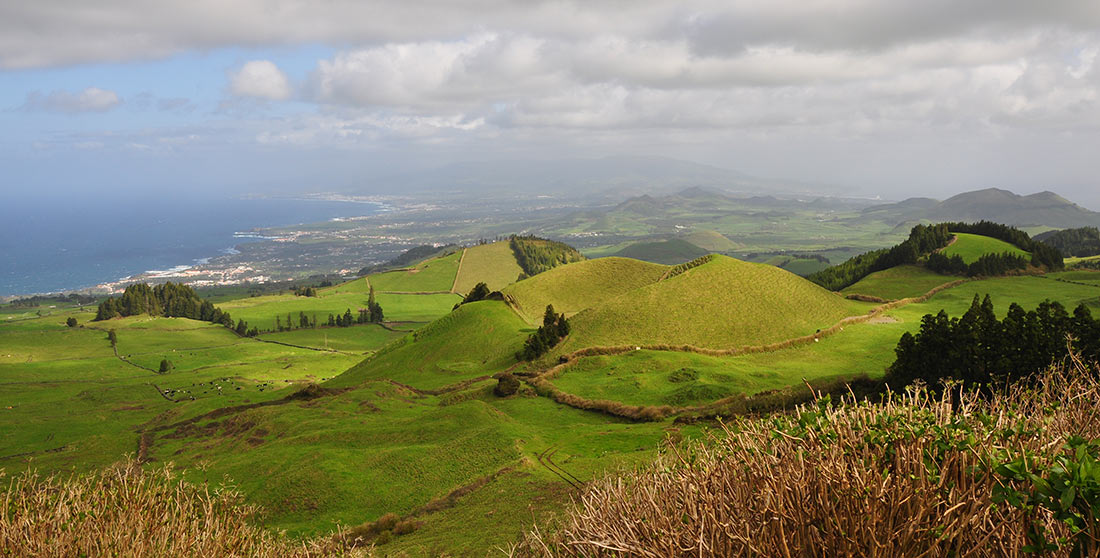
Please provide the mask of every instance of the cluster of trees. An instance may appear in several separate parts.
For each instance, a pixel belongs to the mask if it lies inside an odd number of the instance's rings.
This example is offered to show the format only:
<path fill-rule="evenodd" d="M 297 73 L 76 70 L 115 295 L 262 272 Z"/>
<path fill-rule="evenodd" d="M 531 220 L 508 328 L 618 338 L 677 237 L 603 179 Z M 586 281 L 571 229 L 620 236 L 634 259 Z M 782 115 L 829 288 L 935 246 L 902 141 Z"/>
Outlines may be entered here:
<path fill-rule="evenodd" d="M 569 334 L 570 327 L 564 314 L 557 314 L 552 305 L 548 305 L 545 310 L 543 323 L 525 342 L 523 349 L 517 353 L 517 360 L 533 361 L 547 352 Z"/>
<path fill-rule="evenodd" d="M 456 304 L 452 309 L 457 309 L 460 305 L 483 300 L 504 300 L 504 295 L 499 291 L 491 291 L 485 283 L 481 282 L 476 284 L 474 288 L 464 297 L 462 301 Z"/>
<path fill-rule="evenodd" d="M 56 303 L 82 305 L 86 305 L 94 303 L 98 298 L 92 296 L 73 293 L 72 294 L 44 296 L 38 295 L 12 300 L 10 303 L 13 307 L 24 308 L 33 308 L 45 303 Z"/>
<path fill-rule="evenodd" d="M 1062 253 L 1056 248 L 1033 239 L 1025 232 L 1010 226 L 983 220 L 977 223 L 968 223 L 956 222 L 943 224 L 953 232 L 975 234 L 995 238 L 1009 243 L 1023 250 L 1031 253 L 1031 264 L 1037 267 L 1045 267 L 1052 271 L 1064 269 L 1064 262 Z"/>
<path fill-rule="evenodd" d="M 169 282 L 151 287 L 143 282 L 128 286 L 119 298 L 109 297 L 98 305 L 95 322 L 113 318 L 145 314 L 168 317 L 182 317 L 221 324 L 232 329 L 235 325 L 229 314 L 220 310 L 208 301 L 201 299 L 192 288 L 186 285 Z"/>
<path fill-rule="evenodd" d="M 1034 310 L 1026 311 L 1013 302 L 1004 320 L 997 320 L 992 302 L 987 295 L 982 301 L 976 294 L 969 310 L 961 318 L 949 318 L 945 311 L 923 316 L 918 334 L 904 333 L 896 348 L 896 360 L 887 373 L 886 381 L 895 390 L 920 379 L 931 387 L 939 386 L 940 380 L 951 378 L 973 386 L 986 386 L 998 381 L 1010 382 L 1024 378 L 1046 367 L 1054 360 L 1068 356 L 1067 338 L 1073 337 L 1075 349 L 1088 361 L 1100 357 L 1100 322 L 1093 318 L 1087 306 L 1081 304 L 1070 314 L 1057 302 L 1043 302 Z"/>
<path fill-rule="evenodd" d="M 317 291 L 314 287 L 310 286 L 298 286 L 293 289 L 293 293 L 295 296 L 318 297 Z"/>
<path fill-rule="evenodd" d="M 927 256 L 926 266 L 930 269 L 944 273 L 987 276 L 1000 275 L 1012 270 L 1025 268 L 1028 264 L 1054 271 L 1064 269 L 1063 255 L 1056 248 L 1033 240 L 1024 232 L 1012 227 L 987 221 L 975 223 L 942 223 L 928 226 L 918 225 L 913 228 L 907 240 L 891 248 L 878 250 L 855 256 L 847 261 L 807 276 L 809 280 L 831 290 L 840 290 L 853 284 L 872 273 L 900 265 L 918 263 Z M 954 233 L 969 233 L 1000 239 L 1031 253 L 1030 260 L 1009 254 L 995 254 L 985 255 L 977 262 L 968 266 L 959 258 L 943 256 L 935 252 L 948 245 Z"/>
<path fill-rule="evenodd" d="M 374 288 L 371 287 L 369 293 L 368 304 L 367 308 L 358 310 L 358 316 L 353 315 L 350 308 L 346 310 L 344 314 L 338 315 L 330 314 L 328 318 L 328 325 L 338 327 L 348 327 L 355 324 L 380 323 L 384 320 L 384 313 L 380 304 L 376 302 Z"/>
<path fill-rule="evenodd" d="M 512 250 L 518 263 L 523 270 L 523 276 L 530 277 L 558 266 L 573 262 L 581 261 L 585 259 L 577 250 L 567 244 L 531 236 L 511 236 L 509 242 Z"/>
<path fill-rule="evenodd" d="M 872 273 L 905 264 L 915 264 L 922 256 L 944 247 L 951 241 L 953 229 L 946 223 L 936 225 L 916 225 L 911 231 L 907 240 L 891 248 L 878 250 L 856 256 L 842 263 L 809 275 L 807 279 L 830 290 L 840 290 L 855 283 Z"/>
<path fill-rule="evenodd" d="M 1058 249 L 1064 255 L 1075 257 L 1088 257 L 1100 254 L 1100 230 L 1094 226 L 1045 232 L 1037 236 L 1033 239 Z"/>
<path fill-rule="evenodd" d="M 290 331 L 294 329 L 308 329 L 317 327 L 317 322 L 315 314 L 307 316 L 304 312 L 300 311 L 296 320 L 291 312 L 286 315 L 286 320 L 285 325 L 280 316 L 276 316 L 275 321 L 275 331 L 281 332 L 286 331 Z"/>
<path fill-rule="evenodd" d="M 963 275 L 971 277 L 1004 275 L 1010 271 L 1024 269 L 1028 266 L 1031 260 L 1021 255 L 1007 252 L 1000 254 L 991 253 L 980 256 L 978 260 L 968 265 L 959 255 L 947 256 L 941 253 L 937 252 L 928 255 L 925 265 L 928 269 L 942 274 Z"/>

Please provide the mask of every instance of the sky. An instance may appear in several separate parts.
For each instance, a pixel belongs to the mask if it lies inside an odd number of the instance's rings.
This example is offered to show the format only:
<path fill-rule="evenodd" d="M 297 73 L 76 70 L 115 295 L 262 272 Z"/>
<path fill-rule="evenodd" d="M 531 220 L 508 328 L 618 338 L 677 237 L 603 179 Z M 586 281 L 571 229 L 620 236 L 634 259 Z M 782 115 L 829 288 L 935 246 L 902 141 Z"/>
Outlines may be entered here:
<path fill-rule="evenodd" d="M 759 176 L 825 184 L 854 195 L 946 197 L 972 188 L 1001 187 L 1025 194 L 1050 189 L 1093 209 L 1100 209 L 1097 157 L 1100 149 L 1100 3 L 1093 0 L 925 0 L 618 1 L 456 0 L 384 2 L 351 0 L 98 0 L 0 1 L 0 187 L 5 193 L 72 198 L 177 192 L 200 194 L 358 189 L 369 193 L 392 176 L 453 162 L 616 156 L 665 156 L 708 164 Z"/>

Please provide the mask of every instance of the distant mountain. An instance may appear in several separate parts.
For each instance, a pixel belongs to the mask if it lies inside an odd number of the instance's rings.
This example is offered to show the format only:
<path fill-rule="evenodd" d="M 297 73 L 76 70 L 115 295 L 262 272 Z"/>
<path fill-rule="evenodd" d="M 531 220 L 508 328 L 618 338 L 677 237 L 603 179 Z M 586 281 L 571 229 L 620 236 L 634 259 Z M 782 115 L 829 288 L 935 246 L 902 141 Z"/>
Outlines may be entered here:
<path fill-rule="evenodd" d="M 537 195 L 597 197 L 608 199 L 621 199 L 642 194 L 662 195 L 698 187 L 748 193 L 822 191 L 821 186 L 758 178 L 732 170 L 698 163 L 662 157 L 615 156 L 589 159 L 580 158 L 537 160 L 480 161 L 455 163 L 407 174 L 374 178 L 370 185 L 371 193 L 391 193 L 432 192 L 505 194 L 526 196 Z M 362 194 L 357 191 L 348 194 Z"/>
<path fill-rule="evenodd" d="M 912 198 L 898 203 L 878 205 L 862 210 L 863 218 L 881 220 L 893 224 L 911 221 L 972 221 L 988 220 L 1019 227 L 1046 226 L 1059 228 L 1100 225 L 1100 214 L 1084 208 L 1052 192 L 1047 191 L 1024 196 L 1005 190 L 990 188 L 959 194 L 941 202 L 927 198 Z"/>

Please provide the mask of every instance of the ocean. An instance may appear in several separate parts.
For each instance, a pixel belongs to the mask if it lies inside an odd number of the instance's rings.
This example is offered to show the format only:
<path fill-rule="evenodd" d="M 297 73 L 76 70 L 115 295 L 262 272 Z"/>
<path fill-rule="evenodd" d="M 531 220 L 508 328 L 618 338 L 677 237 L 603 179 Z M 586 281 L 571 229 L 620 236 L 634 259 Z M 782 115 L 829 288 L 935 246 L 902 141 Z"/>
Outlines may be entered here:
<path fill-rule="evenodd" d="M 63 291 L 88 287 L 144 272 L 189 266 L 229 252 L 234 246 L 257 239 L 235 237 L 234 233 L 245 232 L 258 227 L 282 226 L 375 214 L 384 209 L 379 204 L 310 200 L 262 199 L 146 200 L 125 201 L 109 200 L 0 203 L 0 296 Z"/>

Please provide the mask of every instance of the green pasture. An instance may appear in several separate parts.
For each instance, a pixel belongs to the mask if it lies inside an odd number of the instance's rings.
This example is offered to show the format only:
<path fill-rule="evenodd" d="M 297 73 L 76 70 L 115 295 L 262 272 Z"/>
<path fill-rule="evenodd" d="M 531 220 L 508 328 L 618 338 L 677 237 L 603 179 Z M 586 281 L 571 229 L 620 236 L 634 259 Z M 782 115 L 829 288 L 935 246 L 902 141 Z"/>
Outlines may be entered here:
<path fill-rule="evenodd" d="M 313 329 L 301 329 L 283 332 L 263 334 L 260 339 L 308 347 L 327 349 L 358 354 L 362 354 L 378 350 L 390 342 L 405 335 L 408 331 L 393 331 L 376 324 L 363 324 L 350 327 L 328 327 Z"/>
<path fill-rule="evenodd" d="M 438 258 L 430 259 L 411 268 L 403 270 L 397 270 L 369 276 L 366 280 L 379 292 L 450 292 L 458 270 L 459 259 L 462 255 L 461 250 Z"/>
<path fill-rule="evenodd" d="M 503 241 L 474 246 L 466 248 L 454 287 L 454 292 L 461 295 L 465 295 L 475 287 L 477 283 L 483 282 L 493 291 L 500 290 L 515 282 L 523 271 L 516 261 L 509 242 Z"/>
<path fill-rule="evenodd" d="M 860 294 L 873 296 L 888 300 L 895 300 L 920 296 L 941 285 L 960 279 L 960 277 L 948 276 L 933 272 L 921 266 L 913 265 L 903 265 L 870 274 L 854 284 L 842 290 L 842 294 Z"/>
<path fill-rule="evenodd" d="M 894 309 L 868 322 L 848 325 L 837 334 L 822 338 L 817 342 L 771 352 L 728 357 L 714 357 L 690 353 L 659 351 L 634 351 L 620 355 L 582 358 L 551 382 L 565 392 L 593 399 L 608 399 L 634 405 L 697 405 L 737 393 L 751 394 L 811 380 L 852 377 L 862 374 L 880 378 L 894 359 L 894 349 L 902 333 L 918 331 L 922 315 L 945 310 L 955 318 L 968 310 L 974 296 L 990 295 L 999 317 L 1004 317 L 1013 301 L 1029 311 L 1045 300 L 1059 301 L 1070 310 L 1084 302 L 1095 312 L 1100 311 L 1100 289 L 1094 286 L 1065 283 L 1046 277 L 1023 276 L 972 281 L 939 293 L 926 302 Z"/>
<path fill-rule="evenodd" d="M 328 316 L 343 314 L 349 309 L 356 317 L 360 308 L 366 308 L 369 288 L 365 280 L 357 280 L 346 284 L 322 290 L 320 296 L 309 297 L 286 294 L 246 298 L 222 303 L 218 307 L 231 314 L 234 320 L 244 319 L 250 326 L 258 327 L 263 331 L 275 331 L 277 316 L 285 327 L 288 313 L 297 328 L 300 312 L 316 319 L 319 326 L 327 323 Z M 454 304 L 462 299 L 456 295 L 446 293 L 436 294 L 408 294 L 376 292 L 376 300 L 383 308 L 386 321 L 401 322 L 428 322 L 450 311 Z"/>
<path fill-rule="evenodd" d="M 502 301 L 482 301 L 462 305 L 457 310 L 390 345 L 327 384 L 334 387 L 353 386 L 368 380 L 391 379 L 421 389 L 435 389 L 469 379 L 498 372 L 516 363 L 515 355 L 532 329 Z"/>
<path fill-rule="evenodd" d="M 504 290 L 505 294 L 512 297 L 524 317 L 529 323 L 540 325 L 546 306 L 551 303 L 557 312 L 570 316 L 603 301 L 607 301 L 637 288 L 656 282 L 669 268 L 665 266 L 627 258 L 610 257 L 577 262 L 561 266 L 509 286 Z"/>
<path fill-rule="evenodd" d="M 718 255 L 714 260 L 662 281 L 641 287 L 579 313 L 571 319 L 572 333 L 555 353 L 563 353 L 591 346 L 681 344 L 720 349 L 766 344 L 806 335 L 831 326 L 846 316 L 866 313 L 871 305 L 847 300 L 788 272 L 768 265 L 749 263 Z"/>
<path fill-rule="evenodd" d="M 953 244 L 943 249 L 942 253 L 948 257 L 959 255 L 968 264 L 975 262 L 984 254 L 999 254 L 1007 252 L 1016 255 L 1030 257 L 1029 253 L 1013 245 L 998 239 L 979 235 L 964 233 L 953 233 L 957 239 Z"/>

